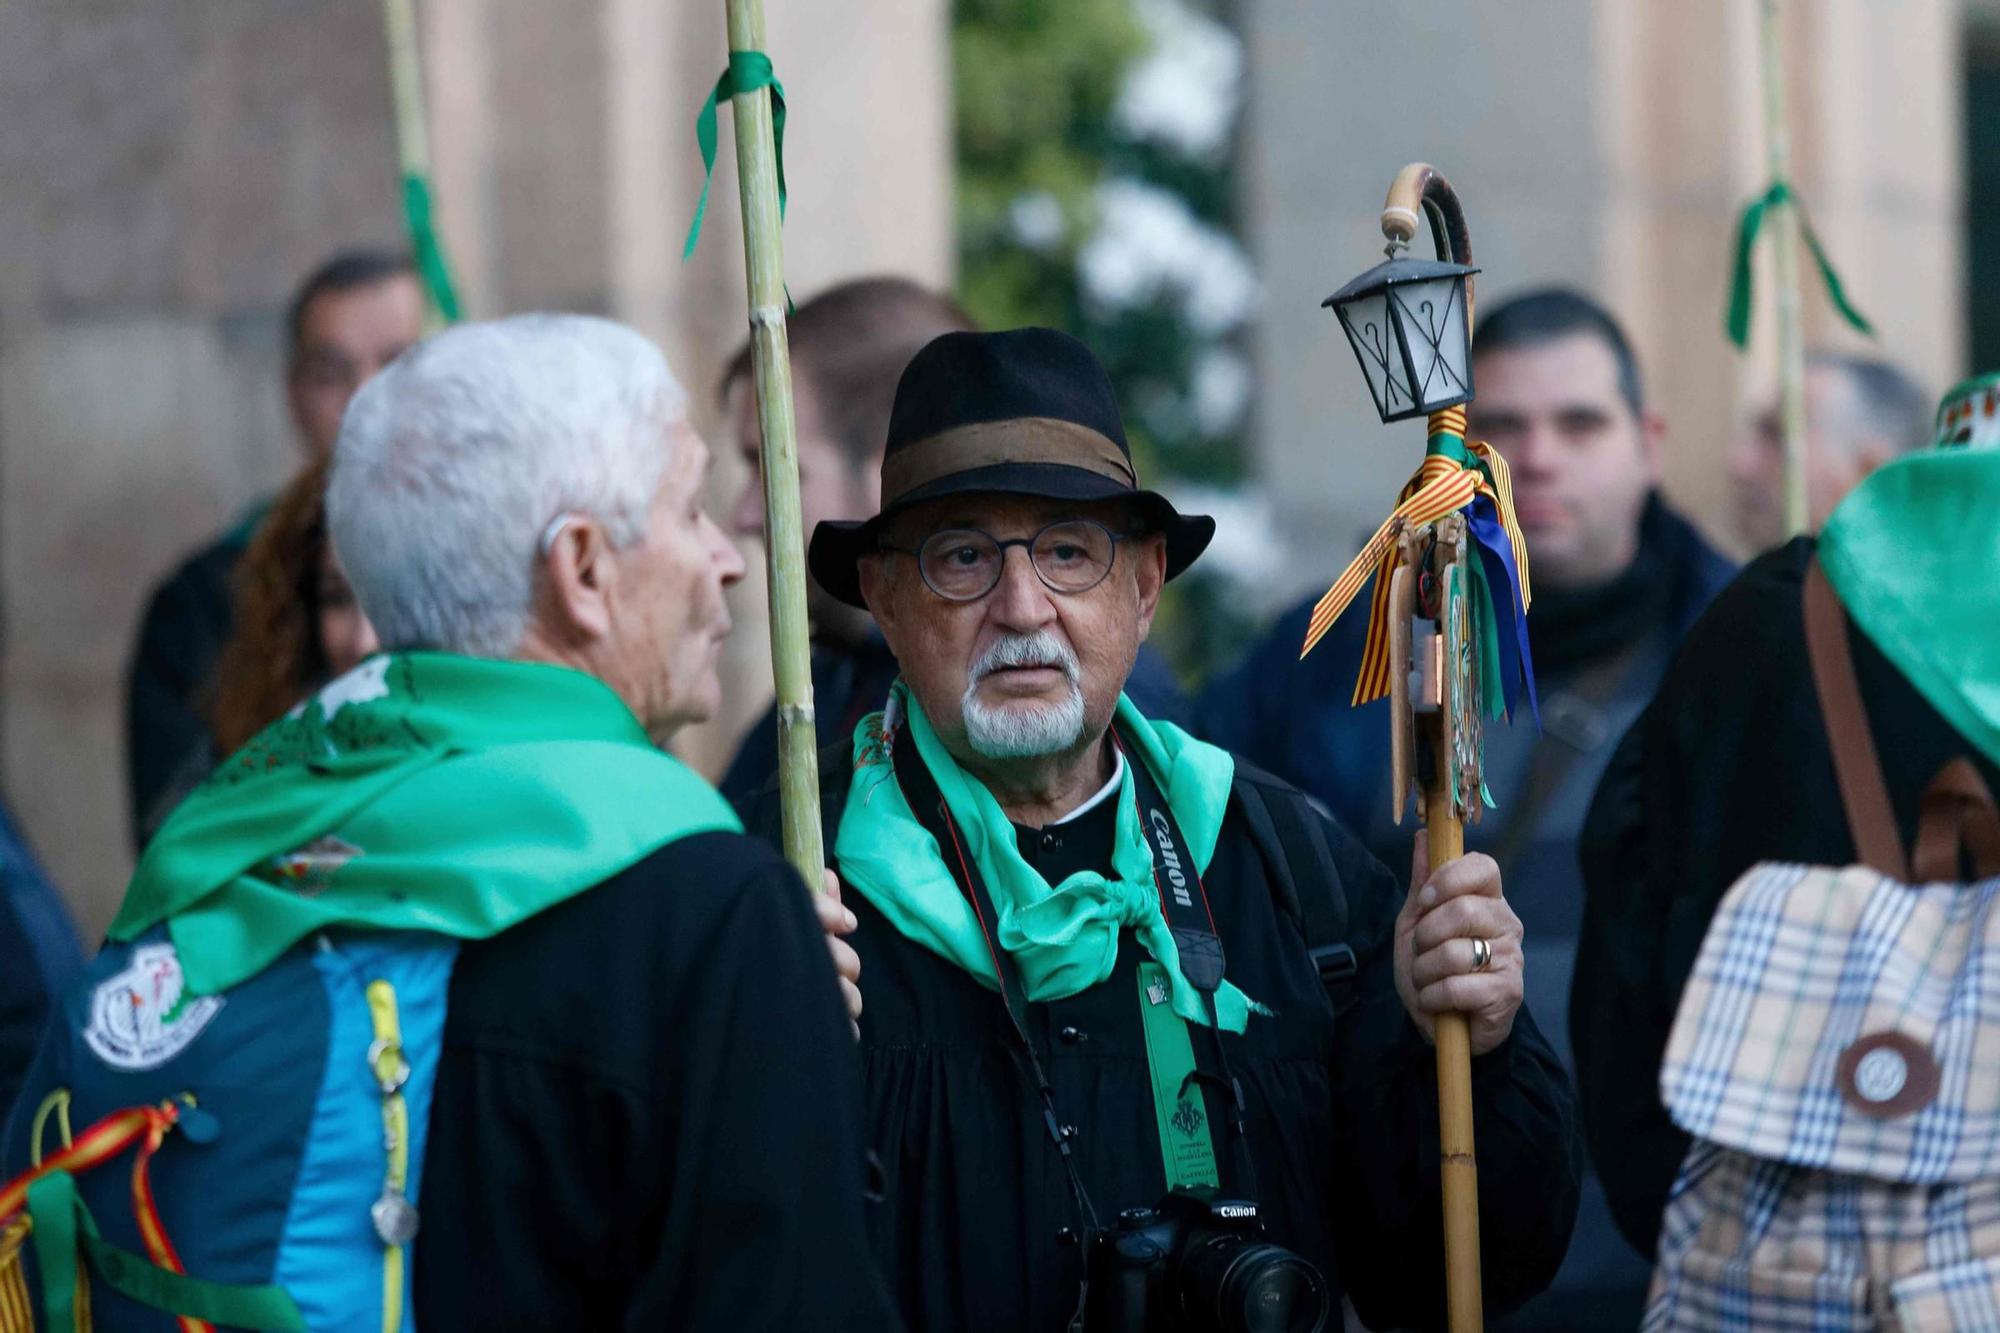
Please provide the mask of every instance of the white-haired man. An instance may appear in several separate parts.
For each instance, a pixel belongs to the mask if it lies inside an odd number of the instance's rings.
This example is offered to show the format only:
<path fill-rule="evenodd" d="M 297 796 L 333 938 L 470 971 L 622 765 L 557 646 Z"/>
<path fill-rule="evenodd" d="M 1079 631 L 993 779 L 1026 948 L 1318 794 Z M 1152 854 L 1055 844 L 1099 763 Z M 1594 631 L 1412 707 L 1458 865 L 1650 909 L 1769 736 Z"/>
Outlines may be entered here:
<path fill-rule="evenodd" d="M 397 1306 L 422 1328 L 878 1330 L 895 1324 L 865 1251 L 854 1051 L 823 929 L 796 874 L 765 844 L 746 838 L 726 802 L 657 744 L 717 705 L 717 652 L 730 627 L 723 594 L 745 566 L 701 506 L 709 450 L 684 418 L 684 396 L 656 347 L 629 329 L 595 318 L 533 316 L 453 328 L 409 350 L 356 394 L 341 428 L 327 500 L 330 537 L 385 648 L 252 741 L 177 809 L 147 851 L 100 962 L 59 1023 L 29 1086 L 74 1088 L 79 1116 L 149 1104 L 183 1130 L 159 1150 L 148 1239 L 172 1233 L 189 1275 L 295 1301 L 306 1326 L 397 1326 Z M 130 1210 L 118 1173 L 76 1171 L 79 1196 L 102 1218 Z M 17 1116 L 4 1155 L 16 1170 L 39 1158 Z M 28 1195 L 29 1212 L 52 1227 L 63 1209 Z"/>

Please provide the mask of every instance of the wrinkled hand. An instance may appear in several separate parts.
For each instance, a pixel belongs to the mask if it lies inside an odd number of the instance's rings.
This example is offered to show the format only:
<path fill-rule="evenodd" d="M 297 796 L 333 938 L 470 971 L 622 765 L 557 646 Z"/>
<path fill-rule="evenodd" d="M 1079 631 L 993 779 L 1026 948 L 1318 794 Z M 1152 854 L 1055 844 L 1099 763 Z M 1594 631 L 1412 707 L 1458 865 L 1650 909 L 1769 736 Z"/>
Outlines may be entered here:
<path fill-rule="evenodd" d="M 1410 890 L 1395 927 L 1395 981 L 1404 1006 L 1427 1039 L 1434 1039 L 1433 1015 L 1454 1010 L 1467 1015 L 1472 1053 L 1485 1054 L 1506 1039 L 1523 998 L 1523 928 L 1504 899 L 1499 868 L 1492 858 L 1480 853 L 1466 854 L 1431 875 L 1427 831 L 1419 829 L 1415 840 Z M 1486 939 L 1492 951 L 1488 969 L 1475 972 L 1475 939 Z"/>
<path fill-rule="evenodd" d="M 823 871 L 823 892 L 814 895 L 814 903 L 820 923 L 826 934 L 829 949 L 855 1037 L 859 1041 L 858 1019 L 863 1009 L 862 996 L 858 986 L 861 964 L 858 954 L 842 937 L 854 931 L 859 923 L 853 914 L 841 904 L 839 882 L 834 871 L 829 867 Z"/>

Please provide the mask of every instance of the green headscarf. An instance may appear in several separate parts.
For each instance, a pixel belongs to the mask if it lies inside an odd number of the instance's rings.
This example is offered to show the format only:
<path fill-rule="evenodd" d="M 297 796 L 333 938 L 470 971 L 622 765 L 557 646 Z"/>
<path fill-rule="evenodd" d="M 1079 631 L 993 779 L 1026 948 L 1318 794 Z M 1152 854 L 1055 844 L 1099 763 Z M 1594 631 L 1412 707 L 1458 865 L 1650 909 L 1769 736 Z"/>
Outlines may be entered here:
<path fill-rule="evenodd" d="M 1890 462 L 1862 481 L 1831 515 L 1819 540 L 1818 557 L 1850 617 L 1945 720 L 1996 763 L 2000 763 L 2000 449 L 1976 439 L 1955 441 Z"/>
<path fill-rule="evenodd" d="M 567 668 L 424 653 L 371 658 L 254 738 L 177 808 L 147 848 L 108 935 L 124 942 L 165 921 L 193 994 L 212 994 L 253 976 L 300 939 L 335 926 L 432 931 L 468 940 L 491 936 L 614 875 L 672 840 L 701 831 L 741 829 L 721 795 L 684 765 L 656 748 L 625 704 L 597 679 Z"/>
<path fill-rule="evenodd" d="M 903 935 L 940 955 L 997 990 L 999 982 L 974 912 L 947 867 L 936 840 L 914 816 L 895 778 L 889 749 L 900 730 L 917 748 L 985 878 L 997 915 L 997 941 L 1013 958 L 1030 1001 L 1051 1001 L 1075 995 L 1109 978 L 1116 964 L 1120 930 L 1128 928 L 1169 976 L 1174 1011 L 1191 1023 L 1209 1022 L 1205 1000 L 1182 975 L 1176 946 L 1161 914 L 1151 850 L 1139 825 L 1129 765 L 1118 792 L 1111 876 L 1082 870 L 1053 887 L 1020 855 L 1013 827 L 990 792 L 957 765 L 901 679 L 892 688 L 887 711 L 864 718 L 854 734 L 854 776 L 834 845 L 841 875 L 868 898 Z M 1186 838 L 1197 873 L 1205 871 L 1213 857 L 1233 781 L 1233 760 L 1226 751 L 1193 739 L 1173 724 L 1149 722 L 1121 695 L 1115 721 L 1157 782 Z M 1241 1034 L 1251 1011 L 1268 1012 L 1226 980 L 1214 998 L 1221 1028 Z"/>

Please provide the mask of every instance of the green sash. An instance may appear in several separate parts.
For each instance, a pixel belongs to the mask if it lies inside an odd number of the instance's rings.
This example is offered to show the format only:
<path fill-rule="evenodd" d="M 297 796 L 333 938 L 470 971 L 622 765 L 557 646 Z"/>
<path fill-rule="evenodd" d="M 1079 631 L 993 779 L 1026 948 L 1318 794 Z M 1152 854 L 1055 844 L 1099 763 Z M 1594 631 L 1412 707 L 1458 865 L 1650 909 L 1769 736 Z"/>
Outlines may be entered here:
<path fill-rule="evenodd" d="M 332 926 L 431 931 L 463 939 L 487 938 L 614 875 L 667 843 L 693 833 L 742 827 L 723 797 L 692 771 L 654 746 L 624 702 L 596 678 L 563 667 L 410 652 L 369 659 L 253 739 L 178 807 L 146 850 L 108 935 L 125 942 L 165 920 L 193 995 L 211 994 L 252 977 L 300 939 Z"/>
<path fill-rule="evenodd" d="M 1208 1007 L 1182 974 L 1177 948 L 1161 914 L 1150 847 L 1139 825 L 1129 768 L 1119 791 L 1111 876 L 1083 870 L 1052 887 L 1018 852 L 1013 828 L 993 796 L 953 760 L 901 680 L 892 687 L 888 715 L 908 720 L 902 735 L 914 744 L 968 842 L 996 905 L 998 942 L 1016 961 L 1027 998 L 1042 1002 L 1073 996 L 1109 978 L 1115 966 L 1121 929 L 1128 928 L 1167 975 L 1174 1012 L 1191 1023 L 1209 1023 Z M 935 840 L 913 814 L 894 777 L 883 712 L 865 717 L 854 735 L 854 777 L 834 845 L 841 872 L 904 936 L 934 951 L 997 990 L 999 984 L 975 914 L 953 879 Z M 1205 871 L 1213 856 L 1233 781 L 1233 761 L 1226 751 L 1193 739 L 1172 724 L 1150 722 L 1122 695 L 1116 717 L 1180 822 L 1197 873 Z M 1241 1034 L 1252 1011 L 1268 1013 L 1227 980 L 1214 997 L 1221 1028 Z"/>

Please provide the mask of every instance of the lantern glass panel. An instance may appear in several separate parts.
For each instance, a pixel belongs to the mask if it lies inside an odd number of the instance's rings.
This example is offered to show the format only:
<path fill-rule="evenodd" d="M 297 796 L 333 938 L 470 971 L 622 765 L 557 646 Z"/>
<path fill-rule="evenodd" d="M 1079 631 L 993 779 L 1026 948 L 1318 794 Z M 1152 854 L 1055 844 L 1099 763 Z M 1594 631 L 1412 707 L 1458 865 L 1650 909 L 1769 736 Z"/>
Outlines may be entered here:
<path fill-rule="evenodd" d="M 1409 356 L 1411 396 L 1428 412 L 1466 400 L 1471 394 L 1463 277 L 1453 276 L 1401 284 L 1389 289 L 1399 334 Z"/>
<path fill-rule="evenodd" d="M 1338 305 L 1335 310 L 1362 366 L 1380 415 L 1386 418 L 1411 413 L 1418 405 L 1410 384 L 1405 353 L 1399 342 L 1399 331 L 1391 315 L 1389 289 L 1379 289 Z"/>

